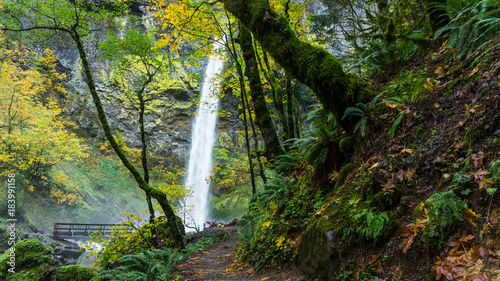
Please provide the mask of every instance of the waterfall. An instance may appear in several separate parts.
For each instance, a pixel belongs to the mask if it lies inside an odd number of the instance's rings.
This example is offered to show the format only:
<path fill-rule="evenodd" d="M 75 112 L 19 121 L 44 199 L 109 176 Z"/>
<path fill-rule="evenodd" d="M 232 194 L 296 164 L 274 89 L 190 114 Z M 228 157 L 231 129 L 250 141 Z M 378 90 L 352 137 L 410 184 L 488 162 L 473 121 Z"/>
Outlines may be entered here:
<path fill-rule="evenodd" d="M 208 198 L 209 184 L 207 181 L 213 166 L 212 155 L 212 150 L 215 143 L 215 128 L 217 120 L 217 113 L 219 101 L 218 97 L 216 97 L 210 94 L 211 86 L 217 74 L 223 68 L 223 61 L 211 57 L 207 66 L 206 70 L 199 103 L 192 131 L 192 138 L 189 162 L 185 185 L 191 188 L 192 196 L 187 198 L 186 202 L 187 208 L 192 208 L 190 212 L 195 225 L 201 227 L 207 218 L 208 212 Z M 213 89 L 218 89 L 218 82 L 214 82 Z M 192 221 L 188 218 L 188 225 L 193 226 Z M 215 48 L 218 48 L 216 43 Z"/>

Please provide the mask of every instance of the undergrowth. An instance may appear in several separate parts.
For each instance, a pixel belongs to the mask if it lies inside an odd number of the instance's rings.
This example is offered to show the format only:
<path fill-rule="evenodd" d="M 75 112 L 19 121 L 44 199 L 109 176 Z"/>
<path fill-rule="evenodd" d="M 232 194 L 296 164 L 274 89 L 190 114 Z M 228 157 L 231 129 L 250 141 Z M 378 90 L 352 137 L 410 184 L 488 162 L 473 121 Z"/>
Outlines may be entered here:
<path fill-rule="evenodd" d="M 187 244 L 185 249 L 179 251 L 175 249 L 166 247 L 162 249 L 151 249 L 147 250 L 143 248 L 139 249 L 139 253 L 124 255 L 118 259 L 120 265 L 116 268 L 100 272 L 100 277 L 104 280 L 146 281 L 165 280 L 172 278 L 176 275 L 172 271 L 176 264 L 184 258 L 188 254 L 193 251 L 206 248 L 213 243 L 223 240 L 228 234 L 221 230 L 214 236 L 204 236 L 196 244 Z"/>

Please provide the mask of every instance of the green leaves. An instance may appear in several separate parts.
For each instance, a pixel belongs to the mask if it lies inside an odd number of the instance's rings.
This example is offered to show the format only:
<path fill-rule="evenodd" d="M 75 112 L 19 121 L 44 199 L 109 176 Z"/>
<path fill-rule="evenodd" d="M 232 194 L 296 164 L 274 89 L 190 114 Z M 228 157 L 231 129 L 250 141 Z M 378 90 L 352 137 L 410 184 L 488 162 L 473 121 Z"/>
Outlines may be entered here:
<path fill-rule="evenodd" d="M 292 148 L 296 148 L 300 150 L 309 163 L 318 167 L 324 164 L 328 155 L 329 150 L 334 137 L 337 133 L 336 127 L 336 123 L 332 121 L 331 115 L 324 116 L 324 112 L 322 113 L 311 114 L 308 121 L 312 122 L 310 130 L 305 132 L 303 137 L 299 139 L 289 139 L 294 142 Z"/>
<path fill-rule="evenodd" d="M 101 57 L 109 60 L 118 62 L 118 65 L 124 68 L 133 67 L 135 63 L 142 63 L 144 68 L 145 67 L 156 65 L 160 63 L 156 57 L 159 53 L 159 49 L 155 48 L 155 43 L 150 35 L 140 33 L 134 29 L 123 30 L 123 34 L 117 35 L 111 34 L 106 37 L 106 39 L 99 43 Z"/>
<path fill-rule="evenodd" d="M 6 0 L 1 3 L 5 11 L 0 18 L 0 23 L 3 24 L 6 30 L 20 30 L 29 31 L 31 36 L 24 37 L 36 41 L 44 41 L 46 35 L 61 31 L 67 34 L 73 34 L 77 33 L 84 37 L 88 35 L 92 32 L 113 26 L 115 17 L 126 12 L 129 6 L 123 1 L 102 0 L 94 3 L 84 0 L 66 1 L 68 0 L 47 0 L 43 1 L 31 0 Z"/>

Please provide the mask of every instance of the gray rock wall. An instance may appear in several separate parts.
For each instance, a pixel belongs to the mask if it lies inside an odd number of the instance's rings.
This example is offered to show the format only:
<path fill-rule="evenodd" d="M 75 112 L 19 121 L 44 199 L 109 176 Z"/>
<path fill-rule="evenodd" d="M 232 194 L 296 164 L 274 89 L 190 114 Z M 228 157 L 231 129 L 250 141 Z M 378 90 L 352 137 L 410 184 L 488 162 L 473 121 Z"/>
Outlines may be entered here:
<path fill-rule="evenodd" d="M 208 59 L 204 59 L 199 68 L 188 67 L 186 61 L 176 65 L 175 75 L 162 77 L 162 83 L 148 90 L 157 92 L 161 96 L 158 100 L 154 101 L 155 109 L 145 114 L 145 127 L 147 135 L 147 144 L 153 153 L 163 156 L 173 156 L 184 162 L 189 155 L 189 151 L 191 139 L 191 125 L 196 107 L 196 102 L 202 81 L 195 80 L 187 73 L 196 72 L 202 76 Z M 92 71 L 110 126 L 121 134 L 129 147 L 140 148 L 140 134 L 138 121 L 138 111 L 130 106 L 121 93 L 120 86 L 112 82 L 113 71 L 110 66 L 110 61 L 99 60 L 98 42 L 106 37 L 104 32 L 86 40 L 85 46 Z M 67 90 L 65 101 L 68 115 L 80 127 L 79 131 L 82 136 L 104 140 L 104 135 L 93 103 L 86 84 L 78 53 L 69 38 L 58 38 L 54 45 L 55 52 L 59 59 L 58 70 L 68 75 L 63 84 Z M 151 28 L 154 24 L 147 12 L 147 4 L 137 1 L 133 6 L 132 13 L 141 17 L 142 21 L 133 23 L 126 17 L 120 20 L 129 28 L 137 28 L 142 31 Z M 233 130 L 238 122 L 236 113 L 233 117 L 222 118 L 218 129 L 224 130 L 229 128 Z M 233 111 L 234 101 L 228 102 L 223 98 L 221 105 L 221 110 Z M 192 46 L 183 46 L 181 52 L 189 51 Z"/>

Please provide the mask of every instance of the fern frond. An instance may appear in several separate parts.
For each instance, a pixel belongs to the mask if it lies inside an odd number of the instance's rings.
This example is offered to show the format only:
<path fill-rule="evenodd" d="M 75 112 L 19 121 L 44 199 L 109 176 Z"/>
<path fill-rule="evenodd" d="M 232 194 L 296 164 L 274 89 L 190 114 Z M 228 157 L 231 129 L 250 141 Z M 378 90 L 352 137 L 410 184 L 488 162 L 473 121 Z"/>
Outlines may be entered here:
<path fill-rule="evenodd" d="M 391 127 L 390 131 L 389 129 L 389 133 L 392 139 L 393 138 L 394 138 L 395 133 L 404 116 L 404 114 L 400 114 L 398 118 L 395 121 Z"/>
<path fill-rule="evenodd" d="M 348 107 L 345 111 L 343 116 L 342 119 L 342 120 L 349 116 L 360 116 L 360 117 L 364 115 L 364 111 L 362 110 L 358 107 Z"/>

